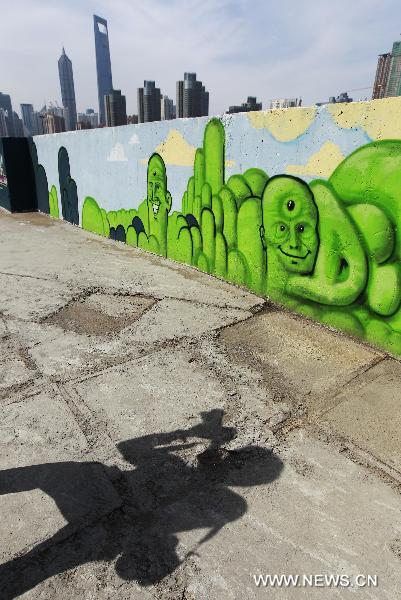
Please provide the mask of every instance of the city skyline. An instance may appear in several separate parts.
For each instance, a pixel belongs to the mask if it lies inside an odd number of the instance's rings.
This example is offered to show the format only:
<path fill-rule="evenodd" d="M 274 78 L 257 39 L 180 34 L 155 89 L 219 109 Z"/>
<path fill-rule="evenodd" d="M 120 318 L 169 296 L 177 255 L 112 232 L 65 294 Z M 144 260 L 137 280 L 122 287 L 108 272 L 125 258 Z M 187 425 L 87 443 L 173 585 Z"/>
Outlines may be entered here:
<path fill-rule="evenodd" d="M 173 1 L 167 10 L 158 0 L 136 7 L 122 0 L 115 5 L 88 2 L 71 5 L 63 1 L 50 8 L 42 1 L 39 12 L 30 10 L 31 3 L 25 0 L 10 8 L 7 23 L 1 24 L 0 47 L 5 65 L 2 88 L 12 97 L 13 105 L 17 107 L 22 103 L 32 103 L 37 109 L 50 100 L 61 102 L 55 59 L 64 44 L 73 63 L 78 112 L 90 106 L 98 109 L 95 57 L 92 20 L 93 13 L 105 15 L 110 31 L 110 47 L 115 85 L 127 96 L 127 114 L 137 113 L 136 89 L 146 79 L 155 79 L 164 94 L 175 99 L 175 83 L 186 70 L 195 71 L 211 93 L 209 114 L 223 114 L 231 104 L 240 104 L 246 94 L 255 95 L 268 107 L 271 98 L 301 96 L 304 106 L 341 91 L 372 85 L 378 56 L 390 47 L 393 41 L 400 38 L 401 7 L 391 0 L 380 3 L 368 0 L 371 10 L 365 10 L 366 2 L 358 1 L 345 12 L 339 8 L 346 5 L 341 0 L 334 6 L 317 6 L 307 2 L 300 16 L 296 2 L 289 2 L 285 8 L 271 7 L 268 12 L 263 4 L 257 2 L 253 11 L 248 11 L 246 2 L 196 2 Z M 144 37 L 145 23 L 151 22 L 160 25 L 156 44 L 146 42 Z M 24 38 L 27 48 L 22 59 L 11 39 L 24 26 Z M 369 97 L 371 92 L 367 90 L 358 97 Z"/>

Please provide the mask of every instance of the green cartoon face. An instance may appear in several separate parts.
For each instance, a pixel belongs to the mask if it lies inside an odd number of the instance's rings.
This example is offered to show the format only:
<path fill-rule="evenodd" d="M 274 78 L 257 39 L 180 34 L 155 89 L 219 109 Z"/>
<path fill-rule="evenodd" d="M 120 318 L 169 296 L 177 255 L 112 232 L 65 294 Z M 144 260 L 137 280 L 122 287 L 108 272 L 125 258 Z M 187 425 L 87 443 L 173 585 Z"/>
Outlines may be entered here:
<path fill-rule="evenodd" d="M 269 253 L 274 252 L 282 265 L 287 271 L 302 274 L 307 274 L 313 271 L 319 244 L 317 229 L 318 214 L 311 190 L 308 185 L 300 180 L 287 176 L 279 176 L 271 179 L 265 187 L 262 201 L 263 219 L 262 237 Z"/>
<path fill-rule="evenodd" d="M 163 160 L 158 154 L 153 154 L 148 163 L 147 192 L 147 200 L 149 211 L 149 216 L 157 220 L 162 210 L 169 212 L 171 205 L 171 196 L 167 189 L 167 180 L 165 166 Z"/>

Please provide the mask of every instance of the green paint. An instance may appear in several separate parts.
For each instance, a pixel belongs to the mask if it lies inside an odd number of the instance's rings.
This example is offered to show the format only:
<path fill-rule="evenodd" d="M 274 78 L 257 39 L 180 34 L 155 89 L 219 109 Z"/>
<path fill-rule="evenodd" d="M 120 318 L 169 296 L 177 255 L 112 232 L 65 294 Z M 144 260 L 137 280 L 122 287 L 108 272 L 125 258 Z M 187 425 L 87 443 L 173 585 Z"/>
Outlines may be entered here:
<path fill-rule="evenodd" d="M 172 200 L 167 188 L 166 166 L 159 154 L 153 154 L 148 162 L 147 196 L 137 209 L 104 212 L 93 198 L 87 197 L 83 205 L 82 224 L 84 228 L 108 236 L 110 228 L 124 227 L 127 243 L 187 264 L 272 298 L 291 309 L 323 323 L 368 340 L 396 354 L 401 354 L 401 141 L 384 141 L 371 143 L 357 150 L 340 164 L 328 181 L 316 180 L 309 183 L 288 175 L 278 175 L 271 178 L 260 168 L 251 168 L 242 174 L 234 174 L 225 182 L 225 149 L 224 128 L 220 119 L 211 119 L 206 126 L 202 147 L 196 150 L 193 169 L 182 198 L 182 213 L 176 211 L 170 214 Z M 63 192 L 69 193 L 68 186 L 71 182 L 68 163 L 60 177 L 64 182 Z M 50 211 L 58 209 L 57 194 L 53 185 L 49 197 Z"/>
<path fill-rule="evenodd" d="M 95 199 L 91 197 L 86 197 L 84 201 L 82 212 L 82 225 L 83 229 L 96 233 L 100 235 L 108 235 L 109 231 L 105 231 L 104 220 L 102 212 Z"/>
<path fill-rule="evenodd" d="M 212 207 L 212 192 L 211 187 L 209 183 L 205 182 L 201 188 L 202 208 L 207 208 L 211 209 Z"/>
<path fill-rule="evenodd" d="M 252 196 L 252 191 L 245 179 L 242 175 L 233 175 L 228 179 L 227 185 L 233 193 L 238 207 L 239 208 L 244 200 Z"/>
<path fill-rule="evenodd" d="M 221 121 L 217 118 L 213 118 L 208 123 L 205 129 L 204 138 L 204 149 L 205 181 L 209 183 L 213 194 L 217 194 L 224 183 L 225 151 L 225 136 L 224 127 Z"/>
<path fill-rule="evenodd" d="M 161 156 L 155 153 L 149 158 L 147 173 L 147 185 L 148 235 L 155 238 L 158 243 L 159 252 L 164 256 L 167 256 L 167 234 L 168 214 L 171 208 L 172 202 L 171 195 L 167 188 L 167 179 L 165 165 Z"/>
<path fill-rule="evenodd" d="M 239 250 L 233 249 L 228 252 L 227 267 L 227 279 L 230 281 L 239 285 L 246 285 L 247 280 L 249 279 L 249 275 L 245 257 L 242 254 Z"/>
<path fill-rule="evenodd" d="M 59 218 L 59 206 L 58 201 L 57 190 L 56 188 L 53 184 L 49 193 L 49 213 L 52 217 L 57 218 Z"/>
<path fill-rule="evenodd" d="M 227 246 L 226 241 L 223 235 L 220 231 L 216 231 L 215 248 L 215 268 L 214 272 L 217 277 L 226 278 L 227 274 Z"/>
<path fill-rule="evenodd" d="M 204 152 L 202 148 L 198 148 L 195 153 L 194 170 L 194 192 L 195 196 L 201 196 L 203 186 L 205 182 L 205 167 Z"/>
<path fill-rule="evenodd" d="M 236 248 L 237 240 L 237 204 L 234 196 L 232 192 L 225 184 L 220 190 L 219 195 L 221 199 L 223 211 L 223 233 L 227 242 L 228 248 Z"/>
<path fill-rule="evenodd" d="M 136 247 L 138 246 L 138 235 L 134 227 L 130 225 L 127 229 L 126 236 L 126 243 L 131 246 Z"/>
<path fill-rule="evenodd" d="M 265 277 L 265 262 L 266 262 L 263 245 L 260 235 L 260 228 L 262 221 L 262 207 L 260 198 L 250 197 L 243 201 L 238 213 L 237 232 L 237 246 L 245 260 L 247 265 L 248 278 L 245 284 L 257 293 L 263 293 Z"/>
<path fill-rule="evenodd" d="M 207 259 L 210 272 L 213 272 L 215 263 L 215 240 L 216 232 L 214 216 L 213 212 L 210 209 L 206 208 L 202 210 L 201 219 L 201 228 L 203 244 L 203 252 Z"/>
<path fill-rule="evenodd" d="M 190 227 L 190 231 L 192 242 L 192 253 L 191 264 L 195 266 L 197 265 L 198 258 L 200 253 L 201 253 L 203 244 L 202 240 L 202 236 L 199 228 L 195 226 Z"/>
<path fill-rule="evenodd" d="M 243 176 L 245 181 L 251 190 L 251 194 L 252 196 L 261 198 L 266 184 L 268 180 L 268 176 L 262 169 L 256 168 L 250 168 L 245 172 Z"/>
<path fill-rule="evenodd" d="M 211 273 L 211 272 L 208 260 L 206 256 L 203 252 L 200 252 L 198 257 L 196 266 L 202 271 L 206 272 L 207 273 Z"/>

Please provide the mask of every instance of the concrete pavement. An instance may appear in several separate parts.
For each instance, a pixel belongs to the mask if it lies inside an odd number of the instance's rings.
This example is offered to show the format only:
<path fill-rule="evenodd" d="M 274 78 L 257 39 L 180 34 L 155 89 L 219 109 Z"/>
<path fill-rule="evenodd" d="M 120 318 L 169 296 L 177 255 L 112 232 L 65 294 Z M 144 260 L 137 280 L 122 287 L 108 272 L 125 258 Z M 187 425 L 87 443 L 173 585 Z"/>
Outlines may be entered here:
<path fill-rule="evenodd" d="M 97 236 L 39 214 L 0 214 L 0 598 L 130 599 L 139 598 L 175 599 L 322 598 L 398 599 L 401 586 L 401 432 L 400 361 L 383 352 L 294 315 L 246 291 L 182 265 Z M 299 586 L 280 588 L 255 586 L 254 574 L 378 576 L 378 587 Z"/>

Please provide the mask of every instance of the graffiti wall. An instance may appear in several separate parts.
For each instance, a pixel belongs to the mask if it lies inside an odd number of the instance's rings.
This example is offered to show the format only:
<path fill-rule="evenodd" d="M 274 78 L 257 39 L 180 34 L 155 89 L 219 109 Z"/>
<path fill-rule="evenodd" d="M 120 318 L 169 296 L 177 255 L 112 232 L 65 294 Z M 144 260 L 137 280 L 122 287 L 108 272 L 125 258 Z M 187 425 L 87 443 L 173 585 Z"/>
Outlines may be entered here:
<path fill-rule="evenodd" d="M 258 112 L 214 118 L 187 119 L 35 137 L 31 149 L 35 172 L 39 208 L 95 233 L 162 255 L 243 286 L 324 323 L 367 340 L 401 356 L 401 97 L 377 101 Z"/>

